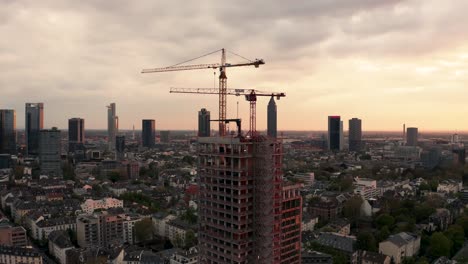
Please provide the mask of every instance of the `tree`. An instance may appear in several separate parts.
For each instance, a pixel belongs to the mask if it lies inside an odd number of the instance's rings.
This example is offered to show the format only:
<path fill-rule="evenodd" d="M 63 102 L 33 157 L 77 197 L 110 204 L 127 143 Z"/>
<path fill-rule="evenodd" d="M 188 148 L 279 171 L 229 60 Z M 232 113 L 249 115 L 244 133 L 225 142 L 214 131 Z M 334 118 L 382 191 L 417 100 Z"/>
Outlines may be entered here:
<path fill-rule="evenodd" d="M 377 251 L 376 240 L 373 234 L 369 232 L 362 232 L 358 234 L 357 239 L 357 248 L 361 250 L 363 250 L 375 252 Z"/>
<path fill-rule="evenodd" d="M 434 232 L 436 233 L 433 233 L 430 239 L 430 254 L 435 258 L 442 257 L 440 256 L 445 256 L 449 257 L 450 255 L 451 247 L 451 243 L 450 241 L 443 233 L 439 232 Z"/>
<path fill-rule="evenodd" d="M 444 234 L 453 244 L 452 253 L 456 252 L 463 246 L 465 238 L 464 229 L 459 225 L 451 225 Z"/>
<path fill-rule="evenodd" d="M 194 246 L 197 245 L 197 240 L 195 236 L 195 233 L 191 230 L 190 230 L 186 232 L 184 242 L 184 248 L 189 249 L 189 248 Z"/>
<path fill-rule="evenodd" d="M 391 234 L 388 226 L 386 225 L 384 225 L 380 230 L 377 236 L 378 243 L 379 242 L 386 240 L 390 235 Z"/>
<path fill-rule="evenodd" d="M 458 218 L 456 222 L 457 225 L 461 226 L 464 230 L 465 236 L 468 236 L 468 216 L 463 216 L 459 218 Z"/>
<path fill-rule="evenodd" d="M 120 180 L 121 178 L 121 176 L 119 172 L 110 172 L 108 175 L 109 180 L 110 180 L 114 183 Z"/>
<path fill-rule="evenodd" d="M 152 222 L 150 218 L 145 218 L 135 223 L 135 235 L 136 241 L 144 241 L 152 239 L 153 233 Z"/>
<path fill-rule="evenodd" d="M 189 208 L 181 215 L 181 219 L 191 224 L 196 224 L 197 222 L 197 214 L 196 216 L 195 211 L 193 208 Z"/>
<path fill-rule="evenodd" d="M 381 228 L 385 226 L 390 227 L 392 227 L 395 222 L 395 218 L 394 217 L 387 214 L 382 214 L 377 217 L 376 222 L 378 227 Z"/>
<path fill-rule="evenodd" d="M 344 203 L 343 212 L 344 216 L 353 220 L 356 220 L 360 215 L 360 211 L 363 200 L 360 196 L 354 196 L 352 197 Z"/>

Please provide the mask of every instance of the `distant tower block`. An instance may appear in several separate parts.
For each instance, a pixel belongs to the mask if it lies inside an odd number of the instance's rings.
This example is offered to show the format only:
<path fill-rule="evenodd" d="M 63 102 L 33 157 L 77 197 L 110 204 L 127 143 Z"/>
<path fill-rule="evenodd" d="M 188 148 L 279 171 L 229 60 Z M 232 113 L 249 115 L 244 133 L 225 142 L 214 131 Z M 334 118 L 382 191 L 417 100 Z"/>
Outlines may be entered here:
<path fill-rule="evenodd" d="M 143 120 L 142 121 L 142 146 L 145 147 L 154 147 L 156 134 L 155 133 L 155 120 L 151 119 L 145 119 Z"/>
<path fill-rule="evenodd" d="M 328 139 L 327 137 L 328 143 L 328 150 L 337 151 L 341 149 L 342 132 L 342 127 L 341 120 L 340 116 L 329 116 L 328 119 Z"/>
<path fill-rule="evenodd" d="M 417 146 L 418 144 L 418 128 L 412 127 L 408 127 L 406 131 L 407 135 L 406 139 L 407 141 L 406 145 L 409 146 Z"/>
<path fill-rule="evenodd" d="M 210 135 L 210 111 L 207 111 L 207 109 L 203 108 L 198 112 L 198 137 L 209 137 Z"/>
<path fill-rule="evenodd" d="M 268 104 L 267 111 L 267 135 L 270 137 L 276 138 L 277 136 L 277 107 L 273 96 L 271 98 Z"/>
<path fill-rule="evenodd" d="M 116 138 L 116 136 L 118 132 L 118 118 L 116 115 L 116 105 L 115 103 L 111 103 L 108 107 L 107 105 L 108 111 L 108 144 L 109 150 L 115 150 Z"/>
<path fill-rule="evenodd" d="M 349 120 L 349 149 L 350 151 L 354 151 L 356 152 L 361 151 L 362 147 L 362 123 L 361 119 L 355 118 L 353 118 Z"/>

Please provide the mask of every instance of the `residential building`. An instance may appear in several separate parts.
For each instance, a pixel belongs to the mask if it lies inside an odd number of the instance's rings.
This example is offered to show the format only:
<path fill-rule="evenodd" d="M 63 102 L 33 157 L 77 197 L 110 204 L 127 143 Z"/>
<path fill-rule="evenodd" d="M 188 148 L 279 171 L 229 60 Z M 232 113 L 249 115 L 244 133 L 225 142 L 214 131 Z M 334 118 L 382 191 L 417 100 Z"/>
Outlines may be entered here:
<path fill-rule="evenodd" d="M 14 155 L 17 154 L 16 145 L 16 115 L 15 110 L 4 109 L 0 109 L 0 154 L 10 154 Z"/>
<path fill-rule="evenodd" d="M 277 136 L 277 107 L 273 96 L 272 96 L 268 104 L 267 109 L 267 135 L 270 137 L 276 138 Z"/>
<path fill-rule="evenodd" d="M 67 231 L 55 231 L 51 233 L 50 232 L 48 239 L 48 244 L 49 254 L 50 254 L 56 258 L 60 264 L 66 264 L 67 262 L 67 255 L 66 253 L 67 251 L 75 248 L 72 243 L 70 239 L 70 237 Z"/>
<path fill-rule="evenodd" d="M 458 182 L 454 180 L 447 180 L 439 183 L 437 188 L 437 192 L 444 193 L 450 193 L 455 194 L 461 191 L 463 187 L 463 183 L 462 182 Z"/>
<path fill-rule="evenodd" d="M 315 201 L 314 201 L 310 204 L 308 209 L 311 215 L 318 218 L 323 221 L 328 221 L 336 219 L 341 215 L 342 210 L 342 206 L 336 199 L 327 197 L 321 197 L 321 198 Z"/>
<path fill-rule="evenodd" d="M 341 252 L 348 256 L 348 263 L 357 264 L 358 262 L 358 252 L 356 249 L 356 245 L 357 241 L 355 236 L 347 236 L 335 233 L 330 233 L 324 232 L 320 233 L 316 241 L 320 245 L 332 248 Z"/>
<path fill-rule="evenodd" d="M 304 252 L 300 255 L 302 255 L 302 264 L 333 264 L 333 258 L 332 256 L 321 252 L 314 251 L 310 251 L 308 252 Z"/>
<path fill-rule="evenodd" d="M 207 111 L 207 109 L 203 108 L 198 112 L 198 137 L 208 137 L 211 135 L 210 120 L 210 111 Z"/>
<path fill-rule="evenodd" d="M 100 245 L 100 235 L 99 222 L 99 218 L 93 215 L 83 215 L 77 217 L 76 222 L 77 241 L 78 245 L 82 248 L 92 247 L 96 247 Z"/>
<path fill-rule="evenodd" d="M 1 245 L 0 248 L 0 263 L 13 264 L 22 264 L 26 263 L 31 264 L 42 264 L 43 260 L 42 256 L 38 250 L 30 248 L 26 248 L 12 247 Z"/>
<path fill-rule="evenodd" d="M 329 116 L 328 119 L 328 150 L 334 151 L 338 151 L 342 149 L 342 125 L 340 116 Z"/>
<path fill-rule="evenodd" d="M 406 137 L 406 145 L 409 146 L 417 146 L 418 144 L 418 128 L 413 127 L 409 127 L 407 128 Z"/>
<path fill-rule="evenodd" d="M 25 116 L 25 121 L 26 153 L 29 155 L 37 155 L 39 151 L 39 142 L 40 132 L 43 128 L 44 117 L 43 112 L 44 107 L 43 103 L 26 103 Z"/>
<path fill-rule="evenodd" d="M 86 213 L 88 214 L 92 214 L 96 209 L 103 209 L 116 208 L 123 207 L 123 201 L 118 199 L 112 198 L 105 198 L 98 200 L 88 199 L 82 204 L 81 205 L 82 210 Z"/>
<path fill-rule="evenodd" d="M 362 150 L 362 123 L 361 119 L 355 118 L 353 118 L 349 120 L 349 151 L 353 151 L 357 152 Z"/>
<path fill-rule="evenodd" d="M 142 122 L 142 146 L 145 147 L 149 148 L 154 147 L 155 143 L 156 134 L 155 133 L 155 120 L 153 119 L 143 119 Z"/>
<path fill-rule="evenodd" d="M 44 219 L 42 216 L 39 221 L 32 223 L 31 228 L 31 236 L 36 240 L 41 240 L 48 239 L 49 235 L 54 231 L 64 231 L 71 230 L 76 231 L 76 221 L 74 216 L 72 217 L 64 217 L 58 218 Z"/>
<path fill-rule="evenodd" d="M 115 103 L 111 103 L 108 107 L 107 105 L 108 113 L 108 147 L 111 151 L 115 150 L 116 138 L 118 131 L 118 118 L 116 114 L 116 105 Z"/>
<path fill-rule="evenodd" d="M 40 130 L 39 147 L 39 152 L 40 168 L 41 174 L 53 177 L 62 177 L 61 156 L 61 131 L 54 127 L 49 130 Z"/>
<path fill-rule="evenodd" d="M 299 190 L 304 186 L 301 184 L 291 184 L 283 183 L 282 189 L 281 226 L 281 264 L 301 264 L 301 252 L 297 249 L 301 248 L 301 240 L 302 204 L 302 197 Z"/>
<path fill-rule="evenodd" d="M 411 257 L 416 255 L 419 253 L 420 247 L 421 237 L 417 236 L 417 235 L 405 232 L 402 232 L 391 236 L 386 240 L 379 243 L 379 253 L 389 256 L 395 264 L 400 264 L 405 257 Z"/>
<path fill-rule="evenodd" d="M 103 247 L 118 246 L 124 243 L 124 235 L 123 226 L 124 219 L 120 216 L 103 211 L 97 214 L 89 215 L 81 215 L 76 219 L 77 231 L 77 238 L 79 246 L 84 248 L 87 247 L 93 247 L 98 246 Z"/>
<path fill-rule="evenodd" d="M 167 237 L 166 232 L 166 224 L 171 221 L 177 218 L 175 215 L 168 215 L 159 213 L 152 216 L 153 229 L 156 235 L 160 236 L 161 237 Z"/>
<path fill-rule="evenodd" d="M 118 215 L 123 219 L 123 241 L 124 243 L 133 244 L 137 241 L 135 241 L 135 236 L 134 232 L 136 223 L 142 220 L 141 216 L 136 215 L 120 214 L 122 215 Z"/>
<path fill-rule="evenodd" d="M 24 227 L 20 226 L 14 226 L 10 223 L 3 223 L 3 221 L 0 225 L 0 245 L 2 245 L 14 247 L 26 247 L 28 243 L 27 240 L 26 230 Z"/>
<path fill-rule="evenodd" d="M 196 247 L 193 247 L 186 251 L 184 250 L 178 250 L 171 256 L 170 260 L 170 264 L 197 264 L 198 262 L 198 251 Z"/>
<path fill-rule="evenodd" d="M 84 119 L 80 118 L 72 118 L 68 120 L 68 151 L 71 152 L 75 152 L 77 145 L 84 144 L 85 142 L 85 132 Z"/>
<path fill-rule="evenodd" d="M 360 254 L 359 259 L 360 257 L 360 264 L 390 264 L 391 262 L 391 258 L 388 256 L 374 252 L 366 251 L 361 251 Z"/>

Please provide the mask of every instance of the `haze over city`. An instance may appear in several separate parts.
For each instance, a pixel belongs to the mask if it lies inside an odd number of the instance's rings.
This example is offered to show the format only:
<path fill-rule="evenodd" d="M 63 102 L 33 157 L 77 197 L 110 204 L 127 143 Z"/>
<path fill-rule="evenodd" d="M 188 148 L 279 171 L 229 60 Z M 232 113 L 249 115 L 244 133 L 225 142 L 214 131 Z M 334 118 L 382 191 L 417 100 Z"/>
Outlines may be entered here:
<path fill-rule="evenodd" d="M 285 92 L 287 96 L 278 102 L 278 130 L 326 130 L 327 116 L 337 114 L 345 118 L 360 117 L 365 130 L 400 130 L 403 123 L 419 126 L 421 131 L 441 130 L 450 131 L 468 130 L 468 124 L 461 122 L 468 114 L 465 104 L 468 96 L 464 91 L 468 74 L 467 16 L 468 2 L 464 1 L 302 1 L 293 4 L 283 1 L 237 1 L 233 2 L 205 1 L 182 2 L 150 1 L 3 1 L 0 10 L 0 64 L 1 108 L 17 109 L 17 128 L 24 128 L 24 102 L 44 102 L 45 127 L 65 128 L 69 117 L 84 117 L 89 129 L 106 129 L 106 104 L 116 101 L 121 129 L 140 128 L 142 118 L 156 119 L 156 129 L 196 129 L 196 112 L 204 106 L 217 116 L 217 96 L 169 95 L 169 87 L 214 87 L 213 70 L 206 70 L 146 75 L 139 74 L 142 68 L 168 66 L 223 47 L 251 59 L 262 58 L 267 63 L 258 69 L 228 69 L 228 88 L 248 88 Z M 248 105 L 243 98 L 229 97 L 228 102 L 228 117 L 235 117 L 238 100 L 240 117 L 248 120 Z M 258 99 L 258 129 L 266 129 L 266 99 Z M 219 56 L 211 56 L 200 62 L 219 62 Z M 238 62 L 238 57 L 228 55 L 228 62 Z"/>

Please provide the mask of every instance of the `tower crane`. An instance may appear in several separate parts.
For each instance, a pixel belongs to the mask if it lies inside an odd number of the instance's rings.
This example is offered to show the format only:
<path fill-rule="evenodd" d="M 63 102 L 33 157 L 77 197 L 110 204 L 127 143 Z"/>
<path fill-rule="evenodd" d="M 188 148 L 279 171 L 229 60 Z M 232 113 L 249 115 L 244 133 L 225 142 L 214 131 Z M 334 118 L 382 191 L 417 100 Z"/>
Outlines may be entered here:
<path fill-rule="evenodd" d="M 256 128 L 256 108 L 257 96 L 267 96 L 276 97 L 278 101 L 282 97 L 286 97 L 285 93 L 281 92 L 271 92 L 261 91 L 253 89 L 225 89 L 225 94 L 228 95 L 240 96 L 244 95 L 246 100 L 250 103 L 250 120 L 249 135 L 252 137 L 256 136 L 257 133 Z M 178 93 L 201 94 L 218 94 L 218 90 L 211 88 L 171 88 L 169 93 Z M 218 121 L 222 122 L 222 121 L 227 119 L 219 119 Z"/>
<path fill-rule="evenodd" d="M 261 59 L 249 60 L 244 57 L 229 51 L 232 54 L 242 58 L 249 62 L 232 64 L 226 62 L 226 52 L 227 52 L 224 48 L 177 64 L 172 66 L 159 68 L 143 69 L 140 73 L 156 73 L 160 72 L 181 71 L 187 70 L 206 69 L 219 69 L 219 90 L 215 93 L 219 95 L 219 120 L 226 120 L 227 105 L 226 98 L 227 84 L 227 80 L 226 69 L 233 67 L 249 66 L 253 66 L 256 68 L 266 63 Z M 189 62 L 221 51 L 221 63 L 204 64 L 186 65 L 181 65 Z M 226 128 L 225 122 L 219 121 L 219 136 L 225 136 Z"/>

